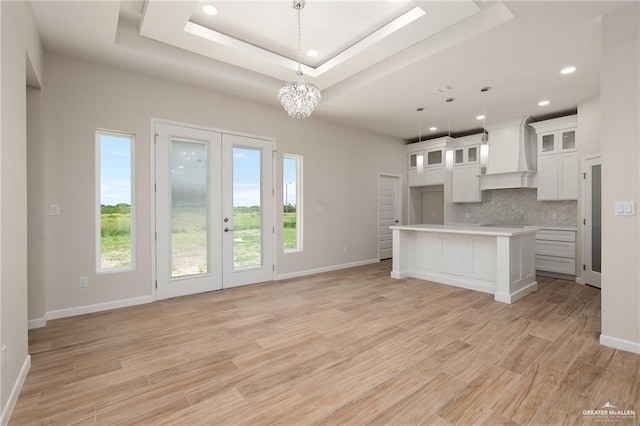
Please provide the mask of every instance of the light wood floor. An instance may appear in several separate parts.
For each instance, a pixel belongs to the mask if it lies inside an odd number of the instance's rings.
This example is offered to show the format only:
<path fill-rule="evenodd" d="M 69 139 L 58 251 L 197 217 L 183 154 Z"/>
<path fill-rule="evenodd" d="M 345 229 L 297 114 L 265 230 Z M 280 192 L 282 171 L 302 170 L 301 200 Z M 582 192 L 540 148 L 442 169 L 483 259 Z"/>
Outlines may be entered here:
<path fill-rule="evenodd" d="M 600 291 L 567 281 L 541 278 L 539 291 L 511 305 L 494 302 L 493 296 L 413 279 L 390 280 L 388 262 L 296 279 L 169 300 L 131 308 L 52 321 L 44 328 L 29 332 L 32 366 L 13 414 L 10 424 L 218 424 L 390 424 L 394 425 L 501 424 L 583 424 L 583 410 L 599 408 L 608 401 L 622 409 L 640 410 L 640 356 L 600 346 Z"/>

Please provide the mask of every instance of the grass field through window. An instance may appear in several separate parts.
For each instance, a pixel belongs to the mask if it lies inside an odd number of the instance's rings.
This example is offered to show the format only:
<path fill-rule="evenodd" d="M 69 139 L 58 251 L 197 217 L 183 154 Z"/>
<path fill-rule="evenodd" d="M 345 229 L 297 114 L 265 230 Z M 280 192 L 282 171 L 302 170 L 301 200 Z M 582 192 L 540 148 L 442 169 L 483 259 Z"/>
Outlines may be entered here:
<path fill-rule="evenodd" d="M 203 219 L 203 212 L 198 209 L 191 209 L 173 213 L 172 222 L 172 250 L 175 254 L 172 263 L 173 277 L 206 272 L 208 267 L 206 263 L 206 223 Z M 125 210 L 115 211 L 106 206 L 101 209 L 101 252 L 103 268 L 118 268 L 130 266 L 131 258 L 131 213 Z M 261 212 L 259 207 L 235 207 L 233 221 L 234 235 L 234 267 L 240 267 L 261 264 Z M 284 248 L 296 248 L 296 215 L 295 211 L 284 213 L 283 230 Z"/>

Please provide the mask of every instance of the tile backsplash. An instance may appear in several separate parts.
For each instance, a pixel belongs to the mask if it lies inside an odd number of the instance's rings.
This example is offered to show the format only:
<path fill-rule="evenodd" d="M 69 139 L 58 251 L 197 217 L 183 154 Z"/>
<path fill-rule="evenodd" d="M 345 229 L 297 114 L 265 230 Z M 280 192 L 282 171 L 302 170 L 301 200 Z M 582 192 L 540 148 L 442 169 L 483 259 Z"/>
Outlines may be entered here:
<path fill-rule="evenodd" d="M 559 226 L 577 226 L 577 201 L 537 201 L 537 189 L 508 189 L 504 190 L 495 190 L 483 191 L 483 203 L 457 203 L 449 205 L 448 222 L 459 223 L 490 224 L 505 224 Z"/>

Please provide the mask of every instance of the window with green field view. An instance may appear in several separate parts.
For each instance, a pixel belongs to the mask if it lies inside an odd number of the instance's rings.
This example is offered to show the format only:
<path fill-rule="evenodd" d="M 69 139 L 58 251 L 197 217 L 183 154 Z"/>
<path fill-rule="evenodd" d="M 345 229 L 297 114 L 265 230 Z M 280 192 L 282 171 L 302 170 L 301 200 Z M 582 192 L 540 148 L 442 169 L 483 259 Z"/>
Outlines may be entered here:
<path fill-rule="evenodd" d="M 302 251 L 302 156 L 284 154 L 283 162 L 283 244 L 285 252 L 293 252 Z"/>
<path fill-rule="evenodd" d="M 114 272 L 135 268 L 133 220 L 134 215 L 133 196 L 133 169 L 134 135 L 114 132 L 96 131 L 96 139 L 97 201 L 97 238 L 99 242 L 97 246 L 97 272 Z"/>

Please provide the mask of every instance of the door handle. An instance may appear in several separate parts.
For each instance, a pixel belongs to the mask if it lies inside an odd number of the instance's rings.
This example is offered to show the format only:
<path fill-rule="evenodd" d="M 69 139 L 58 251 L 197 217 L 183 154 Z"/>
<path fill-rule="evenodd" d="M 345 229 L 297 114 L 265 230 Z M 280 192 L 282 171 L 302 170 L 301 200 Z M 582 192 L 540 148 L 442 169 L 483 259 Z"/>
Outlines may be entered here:
<path fill-rule="evenodd" d="M 233 229 L 231 229 L 227 227 L 225 227 L 224 230 L 224 232 L 233 232 Z"/>

